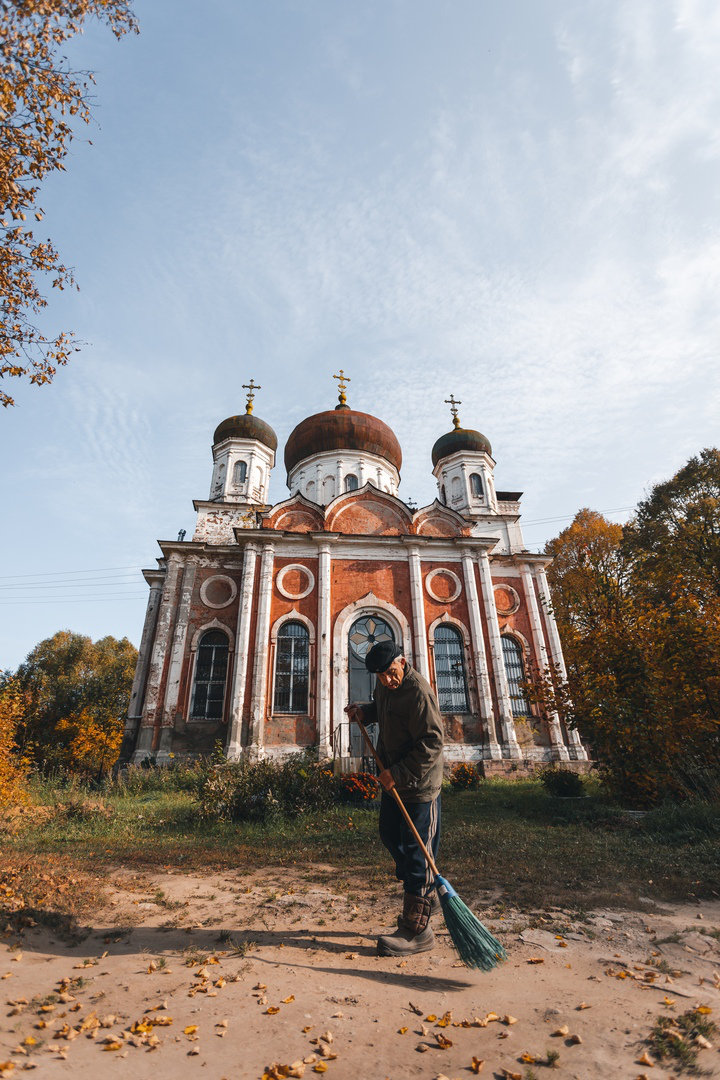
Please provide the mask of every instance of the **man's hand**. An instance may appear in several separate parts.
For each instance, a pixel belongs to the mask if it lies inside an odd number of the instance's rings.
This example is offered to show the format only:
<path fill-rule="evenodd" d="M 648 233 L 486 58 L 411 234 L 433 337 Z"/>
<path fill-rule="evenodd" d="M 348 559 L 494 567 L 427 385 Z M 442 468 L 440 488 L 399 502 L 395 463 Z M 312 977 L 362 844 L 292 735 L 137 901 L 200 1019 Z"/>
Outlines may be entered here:
<path fill-rule="evenodd" d="M 351 703 L 346 706 L 344 710 L 351 722 L 356 720 L 359 716 L 359 720 L 363 720 L 363 710 L 361 705 L 356 703 Z"/>
<path fill-rule="evenodd" d="M 385 791 L 390 792 L 396 785 L 390 769 L 385 769 L 378 775 L 377 779 Z"/>

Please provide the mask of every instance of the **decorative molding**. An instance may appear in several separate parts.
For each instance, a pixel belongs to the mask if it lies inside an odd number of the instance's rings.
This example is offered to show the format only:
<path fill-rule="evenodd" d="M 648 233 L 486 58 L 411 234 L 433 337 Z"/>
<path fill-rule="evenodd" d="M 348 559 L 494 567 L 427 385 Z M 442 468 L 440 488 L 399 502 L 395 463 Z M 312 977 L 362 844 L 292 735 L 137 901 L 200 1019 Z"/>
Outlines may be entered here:
<path fill-rule="evenodd" d="M 298 600 L 303 598 L 310 594 L 315 587 L 315 577 L 311 569 L 302 564 L 292 563 L 281 568 L 276 574 L 275 583 L 278 590 L 285 598 L 292 600 Z M 286 575 L 289 571 L 299 571 L 305 575 L 308 582 L 307 586 L 303 591 L 297 592 L 292 592 L 285 587 L 283 583 Z"/>
<path fill-rule="evenodd" d="M 519 609 L 521 605 L 521 599 L 518 593 L 512 586 L 500 583 L 493 585 L 493 589 L 496 599 L 496 608 L 499 616 L 506 617 L 516 613 Z M 497 596 L 499 590 L 503 590 L 508 593 L 511 599 L 511 606 L 508 608 L 502 608 L 498 605 Z"/>
<path fill-rule="evenodd" d="M 238 591 L 236 582 L 231 578 L 225 575 L 213 575 L 202 583 L 200 590 L 200 596 L 205 606 L 214 609 L 221 609 L 227 607 L 235 600 Z M 221 603 L 211 601 L 208 597 L 208 590 L 216 583 L 221 583 L 229 585 L 230 594 L 228 598 Z"/>
<path fill-rule="evenodd" d="M 425 578 L 425 588 L 429 596 L 436 601 L 442 603 L 450 603 L 457 599 L 462 591 L 462 584 L 460 579 L 456 573 L 448 568 L 444 567 L 439 567 L 429 572 Z M 455 591 L 449 596 L 442 596 L 433 591 L 432 584 L 435 577 L 440 575 L 444 575 L 450 578 L 455 586 Z"/>
<path fill-rule="evenodd" d="M 191 652 L 195 652 L 198 648 L 199 640 L 206 631 L 218 630 L 226 634 L 229 640 L 229 649 L 233 652 L 235 643 L 235 636 L 232 630 L 228 626 L 221 622 L 216 618 L 198 628 L 193 635 L 190 645 Z"/>

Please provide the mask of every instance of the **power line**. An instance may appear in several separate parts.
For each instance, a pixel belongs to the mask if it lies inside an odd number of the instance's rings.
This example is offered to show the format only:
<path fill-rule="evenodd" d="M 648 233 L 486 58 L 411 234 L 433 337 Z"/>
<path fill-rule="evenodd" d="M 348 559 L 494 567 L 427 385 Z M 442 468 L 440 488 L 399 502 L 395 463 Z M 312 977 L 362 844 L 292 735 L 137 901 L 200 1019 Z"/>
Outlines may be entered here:
<path fill-rule="evenodd" d="M 96 573 L 101 573 L 115 571 L 126 571 L 133 570 L 140 571 L 142 567 L 134 565 L 134 566 L 91 568 L 81 570 L 45 572 L 29 574 L 15 575 L 0 575 L 0 580 L 15 580 L 42 577 L 58 577 L 81 574 Z"/>
<path fill-rule="evenodd" d="M 19 598 L 15 598 L 11 600 L 0 599 L 0 606 L 6 606 L 22 604 L 24 606 L 36 604 L 71 603 L 112 602 L 117 603 L 123 601 L 147 600 L 147 594 L 139 594 L 136 596 L 125 596 L 116 594 L 112 596 L 102 597 L 89 597 L 85 596 L 79 597 L 47 598 L 48 599 L 38 598 L 27 599 Z"/>
<path fill-rule="evenodd" d="M 56 581 L 15 583 L 0 585 L 0 589 L 6 590 L 17 589 L 57 589 L 90 588 L 99 588 L 137 586 L 139 583 L 136 576 L 123 579 L 90 579 L 83 581 L 76 581 L 61 583 L 54 582 Z"/>

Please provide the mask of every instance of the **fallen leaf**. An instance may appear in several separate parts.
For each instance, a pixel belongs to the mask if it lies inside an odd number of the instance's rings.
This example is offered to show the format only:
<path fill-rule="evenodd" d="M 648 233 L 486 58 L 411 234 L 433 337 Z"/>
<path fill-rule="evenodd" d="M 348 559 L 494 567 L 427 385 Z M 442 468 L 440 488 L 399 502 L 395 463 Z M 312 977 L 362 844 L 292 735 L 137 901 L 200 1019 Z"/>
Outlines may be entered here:
<path fill-rule="evenodd" d="M 676 1004 L 675 999 L 670 998 L 666 995 L 663 1000 L 666 1007 L 672 1007 Z"/>
<path fill-rule="evenodd" d="M 265 1009 L 265 1014 L 272 1015 L 279 1013 L 280 1009 L 276 1006 L 268 1006 L 266 1010 Z"/>
<path fill-rule="evenodd" d="M 649 1055 L 647 1051 L 645 1051 L 642 1056 L 637 1059 L 637 1063 L 649 1066 L 654 1067 L 655 1063 Z"/>
<path fill-rule="evenodd" d="M 320 1035 L 319 1039 L 329 1044 L 333 1042 L 333 1036 L 330 1031 L 326 1031 L 326 1032 Z"/>
<path fill-rule="evenodd" d="M 258 983 L 251 989 L 256 990 L 266 990 L 267 988 L 266 984 Z"/>
<path fill-rule="evenodd" d="M 550 1034 L 555 1037 L 567 1037 L 569 1034 L 569 1029 L 567 1025 L 563 1025 L 554 1031 Z"/>
<path fill-rule="evenodd" d="M 419 1043 L 416 1047 L 416 1051 L 422 1053 L 426 1052 L 430 1047 L 425 1043 Z"/>
<path fill-rule="evenodd" d="M 345 954 L 345 959 L 351 960 L 355 960 L 359 957 L 357 953 L 350 952 L 350 953 Z"/>
<path fill-rule="evenodd" d="M 576 1006 L 576 1010 L 579 1011 L 591 1008 L 591 1005 L 588 1004 L 584 1002 L 581 1002 L 580 1004 Z M 666 998 L 666 1002 L 667 1004 L 667 1000 Z"/>
<path fill-rule="evenodd" d="M 698 1013 L 702 1015 L 709 1015 L 713 1011 L 711 1007 L 704 1005 L 698 1005 L 695 1010 Z"/>
<path fill-rule="evenodd" d="M 435 1014 L 430 1014 L 425 1017 L 426 1021 L 432 1023 L 436 1022 L 438 1018 Z"/>
<path fill-rule="evenodd" d="M 535 1063 L 539 1060 L 527 1051 L 524 1051 L 520 1056 L 519 1060 L 525 1063 L 530 1064 Z"/>
<path fill-rule="evenodd" d="M 314 1065 L 312 1070 L 316 1073 L 323 1073 L 327 1071 L 328 1065 L 321 1061 Z"/>
<path fill-rule="evenodd" d="M 518 1019 L 511 1015 L 505 1015 L 502 1022 L 509 1026 L 510 1026 L 518 1022 Z"/>
<path fill-rule="evenodd" d="M 492 1011 L 485 1016 L 486 1022 L 499 1021 L 500 1017 Z"/>
<path fill-rule="evenodd" d="M 422 1016 L 423 1012 L 419 1007 L 411 1002 L 409 1002 L 409 1007 L 414 1014 Z"/>
<path fill-rule="evenodd" d="M 522 1074 L 518 1072 L 514 1072 L 504 1068 L 501 1071 L 501 1076 L 506 1080 L 522 1080 Z"/>
<path fill-rule="evenodd" d="M 220 1021 L 215 1023 L 215 1027 L 227 1028 L 228 1027 L 228 1023 L 227 1019 L 224 1019 Z"/>
<path fill-rule="evenodd" d="M 198 1025 L 189 1025 L 182 1030 L 185 1035 L 192 1035 L 196 1033 L 198 1029 Z"/>
<path fill-rule="evenodd" d="M 408 1029 L 407 1027 L 403 1027 L 399 1029 L 398 1030 L 398 1034 L 404 1035 L 407 1031 Z"/>
<path fill-rule="evenodd" d="M 526 962 L 532 965 L 536 965 L 544 963 L 544 957 L 529 957 Z"/>
<path fill-rule="evenodd" d="M 444 1050 L 449 1049 L 453 1044 L 451 1040 L 450 1040 L 440 1032 L 434 1033 L 434 1037 L 439 1047 Z"/>
<path fill-rule="evenodd" d="M 199 1054 L 199 1048 L 195 1047 L 191 1047 L 187 1052 L 188 1057 L 189 1056 L 194 1056 Z"/>
<path fill-rule="evenodd" d="M 284 1004 L 288 1004 L 294 1001 L 295 1000 L 295 996 L 291 994 L 292 995 L 290 995 L 284 999 L 282 999 L 282 1003 Z M 214 985 L 218 985 L 217 983 Z"/>
<path fill-rule="evenodd" d="M 103 1051 L 116 1051 L 122 1049 L 122 1044 L 117 1041 L 110 1040 L 103 1045 Z"/>
<path fill-rule="evenodd" d="M 572 1044 L 577 1045 L 582 1044 L 582 1037 L 578 1034 L 574 1034 L 569 1037 L 568 1041 Z"/>
<path fill-rule="evenodd" d="M 482 1071 L 485 1063 L 483 1059 L 479 1059 L 473 1055 L 472 1061 L 471 1059 L 470 1069 L 473 1073 L 478 1074 Z"/>
<path fill-rule="evenodd" d="M 712 1043 L 706 1038 L 701 1034 L 695 1036 L 695 1040 L 696 1045 L 704 1049 L 712 1049 Z"/>

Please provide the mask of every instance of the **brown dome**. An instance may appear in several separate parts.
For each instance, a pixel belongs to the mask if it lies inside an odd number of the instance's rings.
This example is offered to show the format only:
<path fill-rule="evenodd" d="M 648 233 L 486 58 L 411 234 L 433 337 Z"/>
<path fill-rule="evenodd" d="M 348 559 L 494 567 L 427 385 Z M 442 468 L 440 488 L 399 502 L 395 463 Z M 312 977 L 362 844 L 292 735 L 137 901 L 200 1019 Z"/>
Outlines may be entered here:
<path fill-rule="evenodd" d="M 463 429 L 458 427 L 439 438 L 435 443 L 432 449 L 433 468 L 444 458 L 461 451 L 476 453 L 480 452 L 492 455 L 491 445 L 485 436 L 473 429 Z"/>
<path fill-rule="evenodd" d="M 384 458 L 400 472 L 402 461 L 402 453 L 396 437 L 390 428 L 376 417 L 344 407 L 315 414 L 307 418 L 294 428 L 287 441 L 284 458 L 288 474 L 300 462 L 319 453 L 340 450 L 362 451 Z"/>
<path fill-rule="evenodd" d="M 250 413 L 246 413 L 225 419 L 215 430 L 213 441 L 213 446 L 228 438 L 238 438 L 255 440 L 261 442 L 274 452 L 277 447 L 277 437 L 274 431 L 267 423 Z"/>

